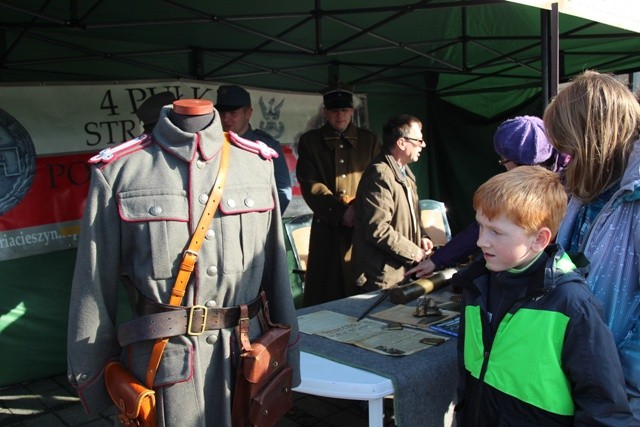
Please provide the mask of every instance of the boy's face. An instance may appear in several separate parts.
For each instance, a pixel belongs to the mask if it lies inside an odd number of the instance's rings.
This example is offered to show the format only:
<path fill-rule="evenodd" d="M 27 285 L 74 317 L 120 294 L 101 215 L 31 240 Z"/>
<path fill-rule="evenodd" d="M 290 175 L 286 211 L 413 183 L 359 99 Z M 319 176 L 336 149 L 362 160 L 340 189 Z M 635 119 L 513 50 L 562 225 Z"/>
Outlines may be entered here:
<path fill-rule="evenodd" d="M 539 245 L 536 234 L 532 235 L 526 232 L 526 230 L 514 223 L 502 214 L 490 220 L 482 214 L 482 210 L 476 213 L 476 219 L 479 225 L 480 231 L 477 243 L 478 247 L 482 250 L 487 268 L 492 271 L 504 271 L 513 268 L 518 268 L 526 266 L 544 247 Z"/>

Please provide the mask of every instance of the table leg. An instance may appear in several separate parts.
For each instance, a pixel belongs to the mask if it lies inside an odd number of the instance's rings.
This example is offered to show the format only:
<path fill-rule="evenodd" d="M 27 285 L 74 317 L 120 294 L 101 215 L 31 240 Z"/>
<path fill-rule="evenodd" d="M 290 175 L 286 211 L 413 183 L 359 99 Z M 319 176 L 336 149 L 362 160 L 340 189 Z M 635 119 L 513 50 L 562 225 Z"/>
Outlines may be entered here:
<path fill-rule="evenodd" d="M 384 414 L 383 410 L 383 406 L 384 398 L 380 398 L 376 399 L 372 399 L 368 401 L 368 407 L 369 427 L 383 427 Z"/>

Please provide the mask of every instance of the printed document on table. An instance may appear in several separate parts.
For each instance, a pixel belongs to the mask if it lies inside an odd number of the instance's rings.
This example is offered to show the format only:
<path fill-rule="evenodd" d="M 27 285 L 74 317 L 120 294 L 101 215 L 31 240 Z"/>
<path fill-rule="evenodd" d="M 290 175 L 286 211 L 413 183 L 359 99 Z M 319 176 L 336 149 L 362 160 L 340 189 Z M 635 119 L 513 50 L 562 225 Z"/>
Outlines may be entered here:
<path fill-rule="evenodd" d="M 316 312 L 300 316 L 298 320 L 300 331 L 304 333 L 317 335 L 338 341 L 354 345 L 382 354 L 396 356 L 408 355 L 432 346 L 423 342 L 425 338 L 443 338 L 424 331 L 412 329 L 389 330 L 387 323 L 365 318 L 358 322 L 356 318 L 326 310 Z"/>
<path fill-rule="evenodd" d="M 452 318 L 459 314 L 457 311 L 441 310 L 441 315 L 422 317 L 414 317 L 415 307 L 403 305 L 397 305 L 386 310 L 371 314 L 372 317 L 383 320 L 400 323 L 406 325 L 427 328 L 432 324 Z"/>

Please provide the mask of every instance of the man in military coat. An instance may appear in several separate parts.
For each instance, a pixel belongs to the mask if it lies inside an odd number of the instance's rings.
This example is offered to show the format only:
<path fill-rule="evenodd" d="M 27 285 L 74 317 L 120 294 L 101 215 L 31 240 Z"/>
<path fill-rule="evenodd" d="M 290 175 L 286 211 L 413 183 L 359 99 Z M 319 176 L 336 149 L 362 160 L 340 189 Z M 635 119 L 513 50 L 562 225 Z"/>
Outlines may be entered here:
<path fill-rule="evenodd" d="M 321 128 L 310 130 L 300 137 L 298 149 L 297 177 L 304 200 L 313 212 L 313 221 L 311 231 L 304 291 L 303 306 L 309 306 L 353 295 L 358 292 L 350 265 L 352 236 L 354 224 L 354 210 L 352 205 L 362 173 L 371 160 L 381 150 L 377 136 L 371 131 L 357 127 L 351 122 L 353 114 L 353 94 L 345 89 L 331 89 L 323 95 L 323 110 L 326 122 Z"/>
<path fill-rule="evenodd" d="M 224 135 L 219 118 L 211 104 L 211 113 L 192 117 L 203 124 L 195 127 L 192 119 L 174 113 L 172 104 L 164 107 L 151 137 L 146 135 L 96 156 L 81 231 L 71 297 L 68 337 L 68 378 L 75 387 L 87 412 L 93 415 L 112 404 L 105 388 L 103 368 L 110 360 L 119 359 L 139 379 L 144 381 L 154 339 L 135 341 L 123 347 L 116 323 L 119 287 L 124 284 L 134 309 L 134 321 L 144 317 L 146 311 L 167 303 L 185 250 L 208 200 L 219 166 Z M 293 387 L 300 383 L 297 321 L 290 288 L 272 161 L 232 144 L 226 183 L 219 207 L 207 231 L 183 299 L 183 306 L 206 306 L 211 317 L 220 308 L 234 307 L 254 301 L 262 288 L 267 293 L 272 321 L 293 326 L 288 356 L 293 372 Z M 235 375 L 234 365 L 238 350 L 233 324 L 221 328 L 209 327 L 171 337 L 163 354 L 153 387 L 156 394 L 158 426 L 231 426 L 231 400 Z M 250 321 L 251 339 L 261 334 L 257 316 Z"/>
<path fill-rule="evenodd" d="M 278 157 L 273 160 L 275 178 L 281 213 L 284 213 L 292 198 L 291 178 L 284 154 L 279 142 L 266 132 L 259 129 L 253 129 L 249 122 L 253 112 L 250 95 L 244 88 L 236 85 L 221 85 L 217 91 L 217 101 L 215 107 L 220 114 L 222 127 L 226 131 L 232 131 L 244 138 L 252 141 L 259 140 L 263 142 L 278 153 Z"/>

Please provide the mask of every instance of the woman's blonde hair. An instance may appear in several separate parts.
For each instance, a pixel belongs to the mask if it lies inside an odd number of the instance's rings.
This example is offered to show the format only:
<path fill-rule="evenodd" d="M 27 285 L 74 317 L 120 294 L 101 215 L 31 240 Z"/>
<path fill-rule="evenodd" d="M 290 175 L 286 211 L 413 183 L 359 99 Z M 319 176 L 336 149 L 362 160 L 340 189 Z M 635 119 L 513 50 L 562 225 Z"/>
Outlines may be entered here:
<path fill-rule="evenodd" d="M 611 76 L 593 71 L 586 71 L 573 80 L 572 84 L 558 94 L 545 110 L 543 118 L 546 131 L 552 143 L 558 151 L 572 155 L 572 160 L 565 172 L 566 186 L 569 193 L 586 202 L 590 202 L 622 177 L 635 141 L 638 137 L 640 122 L 640 105 L 630 90 Z"/>
<path fill-rule="evenodd" d="M 476 212 L 480 212 L 490 220 L 502 215 L 531 234 L 544 227 L 549 228 L 554 236 L 565 213 L 567 204 L 567 195 L 558 174 L 540 166 L 519 166 L 511 170 L 494 176 L 480 186 L 474 194 L 473 205 Z"/>

